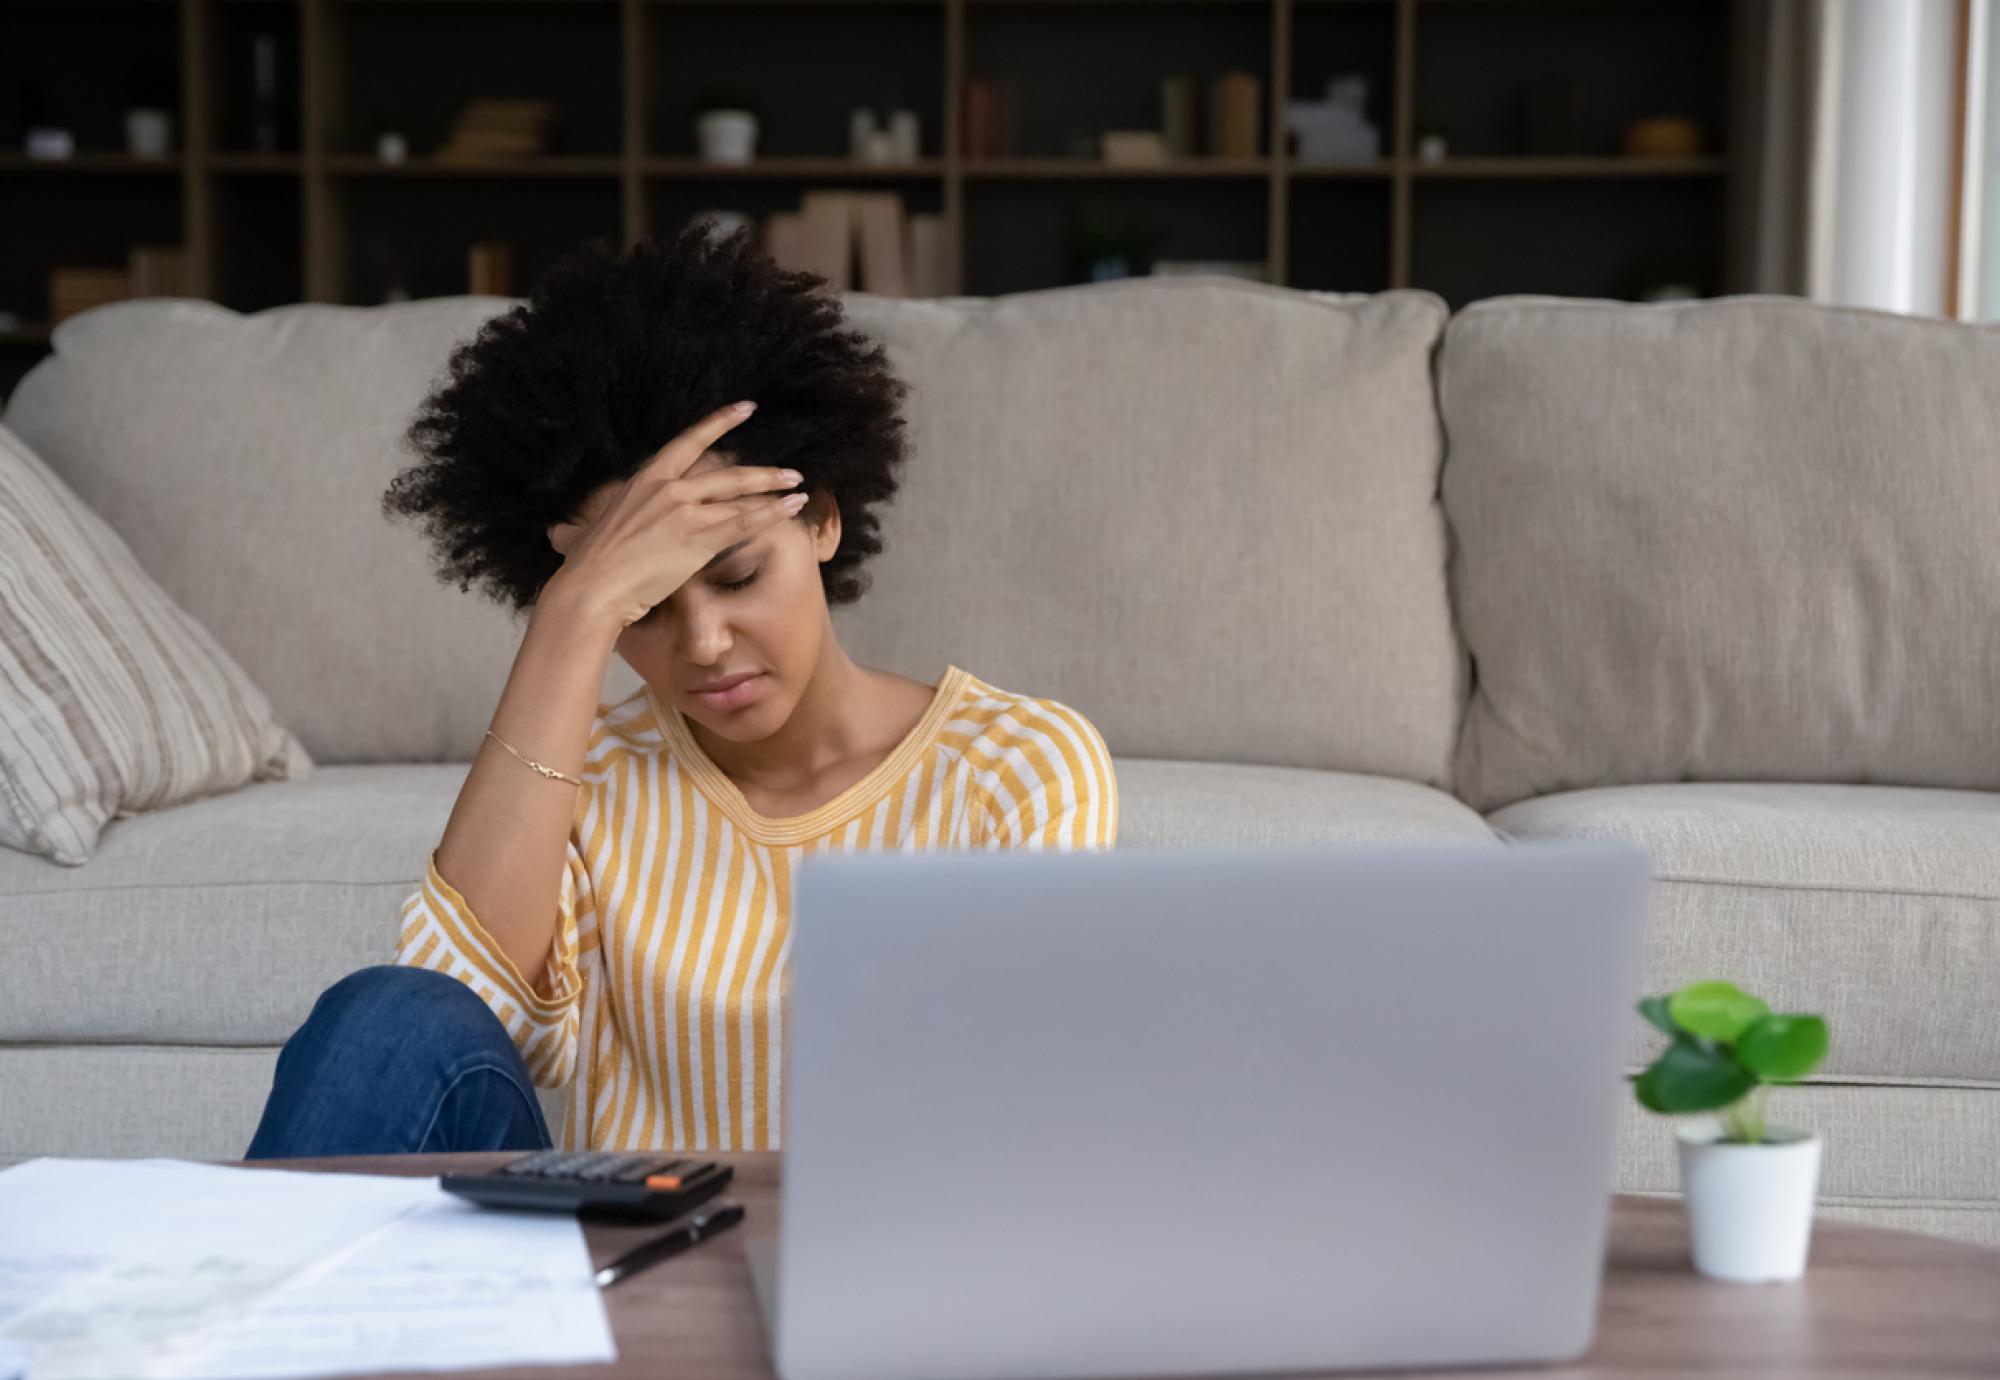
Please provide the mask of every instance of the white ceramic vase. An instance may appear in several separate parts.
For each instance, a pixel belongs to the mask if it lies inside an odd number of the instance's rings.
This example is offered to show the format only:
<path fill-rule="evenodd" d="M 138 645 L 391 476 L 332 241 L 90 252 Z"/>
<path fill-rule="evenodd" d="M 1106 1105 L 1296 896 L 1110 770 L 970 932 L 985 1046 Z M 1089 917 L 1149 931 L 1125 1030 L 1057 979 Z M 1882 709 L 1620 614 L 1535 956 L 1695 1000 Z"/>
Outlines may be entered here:
<path fill-rule="evenodd" d="M 163 159 L 171 153 L 172 118 L 169 112 L 154 108 L 134 108 L 125 112 L 125 128 L 128 154 L 134 158 Z"/>
<path fill-rule="evenodd" d="M 1723 1129 L 1718 1121 L 1706 1120 L 1683 1125 L 1678 1132 L 1680 1175 L 1688 1219 L 1693 1260 L 1697 1271 L 1711 1278 L 1735 1282 L 1785 1281 L 1800 1278 L 1807 1259 L 1823 1142 L 1817 1133 L 1776 1127 L 1767 1129 L 1765 1144 L 1723 1144 Z"/>
<path fill-rule="evenodd" d="M 757 117 L 748 111 L 719 109 L 704 112 L 697 118 L 697 140 L 700 158 L 705 163 L 732 164 L 747 164 L 753 161 L 758 127 Z"/>

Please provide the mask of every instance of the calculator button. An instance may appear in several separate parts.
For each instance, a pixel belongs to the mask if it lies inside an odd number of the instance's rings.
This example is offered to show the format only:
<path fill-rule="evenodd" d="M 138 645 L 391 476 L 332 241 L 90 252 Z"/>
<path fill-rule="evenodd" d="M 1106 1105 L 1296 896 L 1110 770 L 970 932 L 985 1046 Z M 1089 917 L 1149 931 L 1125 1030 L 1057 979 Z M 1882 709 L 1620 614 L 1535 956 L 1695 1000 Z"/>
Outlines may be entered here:
<path fill-rule="evenodd" d="M 628 1157 L 612 1153 L 605 1153 L 594 1157 L 575 1171 L 573 1177 L 581 1181 L 595 1182 L 608 1180 L 619 1168 L 623 1167 Z"/>
<path fill-rule="evenodd" d="M 618 1174 L 632 1166 L 632 1155 L 607 1152 L 596 1163 L 585 1167 L 577 1178 L 586 1178 L 595 1184 L 609 1184 L 618 1178 Z"/>
<path fill-rule="evenodd" d="M 512 1161 L 501 1167 L 499 1174 L 510 1176 L 534 1176 L 540 1174 L 551 1161 L 560 1157 L 561 1152 L 547 1150 L 532 1153 Z"/>
<path fill-rule="evenodd" d="M 613 1175 L 613 1181 L 626 1183 L 642 1181 L 652 1175 L 681 1162 L 675 1158 L 635 1157 L 630 1165 Z"/>

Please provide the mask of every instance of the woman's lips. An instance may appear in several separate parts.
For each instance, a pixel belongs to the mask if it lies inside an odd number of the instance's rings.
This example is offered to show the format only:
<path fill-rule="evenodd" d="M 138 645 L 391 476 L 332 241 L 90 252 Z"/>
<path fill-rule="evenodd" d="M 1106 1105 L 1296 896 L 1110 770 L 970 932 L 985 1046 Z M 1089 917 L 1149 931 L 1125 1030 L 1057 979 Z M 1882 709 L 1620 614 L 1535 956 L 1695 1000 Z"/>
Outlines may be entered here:
<path fill-rule="evenodd" d="M 698 690 L 690 692 L 706 707 L 718 710 L 733 710 L 748 704 L 760 695 L 766 678 L 764 673 L 756 673 L 721 690 L 705 691 Z"/>

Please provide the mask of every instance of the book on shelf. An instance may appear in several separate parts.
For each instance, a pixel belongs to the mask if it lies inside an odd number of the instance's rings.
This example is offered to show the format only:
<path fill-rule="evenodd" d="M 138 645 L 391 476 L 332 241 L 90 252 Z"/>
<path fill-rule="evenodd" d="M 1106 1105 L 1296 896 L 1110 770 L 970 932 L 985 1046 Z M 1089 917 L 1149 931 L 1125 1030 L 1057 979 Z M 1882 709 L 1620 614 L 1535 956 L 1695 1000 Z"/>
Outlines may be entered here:
<path fill-rule="evenodd" d="M 514 295 L 513 255 L 511 245 L 497 241 L 474 242 L 468 249 L 468 294 L 510 297 Z"/>
<path fill-rule="evenodd" d="M 962 99 L 962 152 L 970 159 L 1004 158 L 1015 155 L 1018 124 L 1018 87 L 1014 78 L 966 77 Z"/>
<path fill-rule="evenodd" d="M 765 219 L 765 244 L 768 253 L 786 269 L 811 273 L 827 279 L 837 289 L 845 290 L 853 285 L 851 213 L 839 193 L 808 193 L 802 196 L 799 211 L 774 213 Z"/>
<path fill-rule="evenodd" d="M 858 290 L 884 296 L 906 297 L 943 295 L 949 288 L 948 244 L 942 216 L 934 213 L 909 214 L 899 193 L 819 190 L 803 193 L 799 211 L 774 213 L 764 220 L 765 248 L 784 268 L 816 274 L 840 291 Z"/>
<path fill-rule="evenodd" d="M 187 255 L 180 246 L 135 246 L 129 251 L 127 270 L 129 285 L 128 295 L 135 298 L 152 297 L 176 297 L 189 295 L 187 275 Z"/>
<path fill-rule="evenodd" d="M 913 297 L 934 297 L 948 295 L 953 292 L 949 245 L 943 216 L 935 213 L 917 213 L 909 216 L 909 295 Z"/>
<path fill-rule="evenodd" d="M 1200 85 L 1194 74 L 1178 73 L 1162 78 L 1162 133 L 1170 158 L 1184 158 L 1196 156 L 1200 153 Z"/>
<path fill-rule="evenodd" d="M 1208 114 L 1209 154 L 1224 157 L 1255 157 L 1259 151 L 1259 95 L 1261 84 L 1257 77 L 1246 71 L 1233 69 L 1211 79 Z"/>
<path fill-rule="evenodd" d="M 1102 161 L 1109 166 L 1164 166 L 1170 159 L 1169 146 L 1161 132 L 1149 130 L 1106 130 L 1099 135 Z"/>
<path fill-rule="evenodd" d="M 473 100 L 460 111 L 445 144 L 435 153 L 436 161 L 454 163 L 502 161 L 534 157 L 546 152 L 557 123 L 557 110 L 552 102 L 533 100 Z"/>
<path fill-rule="evenodd" d="M 56 267 L 49 271 L 50 320 L 52 325 L 59 324 L 70 317 L 108 303 L 127 299 L 131 296 L 129 272 L 125 269 L 112 269 L 81 267 Z"/>
<path fill-rule="evenodd" d="M 901 196 L 893 192 L 848 193 L 854 217 L 861 268 L 859 284 L 863 291 L 894 297 L 909 296 L 906 280 L 907 256 L 904 244 L 904 210 Z"/>

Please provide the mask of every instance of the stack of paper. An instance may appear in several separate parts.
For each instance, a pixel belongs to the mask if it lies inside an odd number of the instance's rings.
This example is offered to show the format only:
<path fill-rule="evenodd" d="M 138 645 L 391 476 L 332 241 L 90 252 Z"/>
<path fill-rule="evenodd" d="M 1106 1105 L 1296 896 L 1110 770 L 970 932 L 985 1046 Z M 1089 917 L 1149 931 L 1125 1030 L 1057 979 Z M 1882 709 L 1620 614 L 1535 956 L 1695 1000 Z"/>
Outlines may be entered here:
<path fill-rule="evenodd" d="M 442 1193 L 436 1179 L 235 1169 L 164 1160 L 108 1161 L 42 1159 L 0 1174 L 0 1377 L 36 1380 L 97 1380 L 101 1377 L 296 1377 L 381 1370 L 612 1360 L 615 1350 L 580 1229 L 574 1218 L 489 1212 Z"/>

